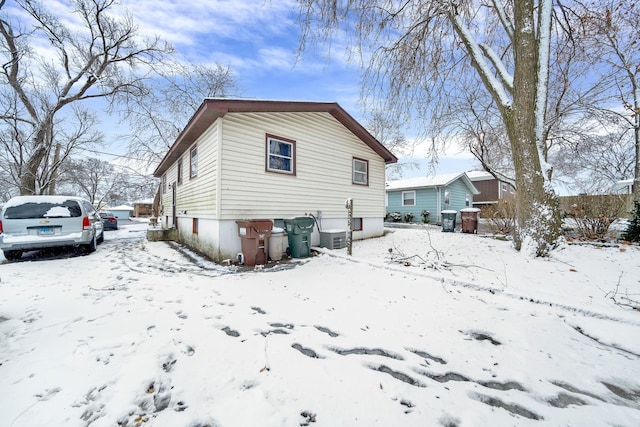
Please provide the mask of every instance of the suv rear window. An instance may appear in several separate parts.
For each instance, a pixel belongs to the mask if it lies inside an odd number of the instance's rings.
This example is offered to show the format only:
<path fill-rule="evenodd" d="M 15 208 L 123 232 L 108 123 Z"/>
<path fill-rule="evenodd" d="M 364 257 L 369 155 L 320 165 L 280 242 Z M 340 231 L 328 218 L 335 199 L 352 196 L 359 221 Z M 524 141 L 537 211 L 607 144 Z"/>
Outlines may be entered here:
<path fill-rule="evenodd" d="M 77 201 L 73 200 L 67 200 L 61 203 L 44 202 L 40 203 L 28 202 L 20 205 L 7 207 L 4 216 L 5 219 L 27 219 L 50 218 L 80 217 L 82 214 L 81 208 Z"/>

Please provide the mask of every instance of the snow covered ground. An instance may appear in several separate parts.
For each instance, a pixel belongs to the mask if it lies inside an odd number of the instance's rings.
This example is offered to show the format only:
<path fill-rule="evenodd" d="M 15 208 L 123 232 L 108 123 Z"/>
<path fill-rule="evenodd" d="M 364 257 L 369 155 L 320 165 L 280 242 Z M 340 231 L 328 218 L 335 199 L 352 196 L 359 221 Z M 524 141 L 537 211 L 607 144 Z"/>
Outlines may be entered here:
<path fill-rule="evenodd" d="M 26 256 L 22 261 L 0 265 L 0 426 L 353 426 L 604 425 L 637 426 L 640 419 L 640 312 L 625 304 L 640 300 L 640 247 L 634 246 L 605 247 L 566 245 L 547 259 L 534 259 L 512 250 L 511 243 L 474 235 L 443 233 L 435 225 L 422 229 L 393 229 L 384 237 L 355 243 L 351 258 L 345 250 L 323 251 L 319 256 L 253 271 L 216 265 L 166 243 L 145 241 L 146 224 L 133 222 L 107 235 L 95 254 L 51 257 Z"/>

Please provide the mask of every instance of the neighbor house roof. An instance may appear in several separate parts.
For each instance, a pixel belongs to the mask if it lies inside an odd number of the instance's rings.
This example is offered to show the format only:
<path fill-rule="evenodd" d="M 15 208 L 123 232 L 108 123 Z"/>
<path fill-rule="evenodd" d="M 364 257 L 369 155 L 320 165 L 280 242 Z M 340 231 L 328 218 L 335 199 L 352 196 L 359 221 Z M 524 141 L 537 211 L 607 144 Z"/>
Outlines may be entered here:
<path fill-rule="evenodd" d="M 125 205 L 119 205 L 121 206 L 112 207 L 106 210 L 109 210 L 114 211 L 112 210 L 121 211 L 133 211 L 134 209 L 133 207 Z"/>
<path fill-rule="evenodd" d="M 467 171 L 466 173 L 469 178 L 472 182 L 491 180 L 498 179 L 490 173 L 485 171 Z M 501 178 L 497 181 L 504 182 L 510 184 L 515 188 L 515 182 L 511 179 L 505 178 Z"/>
<path fill-rule="evenodd" d="M 387 182 L 386 191 L 403 190 L 407 189 L 428 188 L 443 187 L 452 183 L 458 179 L 462 179 L 467 186 L 471 190 L 473 194 L 479 194 L 479 192 L 473 184 L 465 172 L 461 173 L 454 173 L 412 178 L 391 181 Z"/>
<path fill-rule="evenodd" d="M 387 164 L 397 162 L 397 158 L 339 105 L 334 102 L 284 101 L 261 100 L 206 98 L 189 121 L 159 165 L 154 172 L 154 176 L 159 177 L 195 142 L 197 138 L 219 118 L 224 116 L 228 113 L 257 112 L 325 112 L 329 113 L 380 156 Z"/>
<path fill-rule="evenodd" d="M 148 199 L 143 199 L 135 201 L 134 200 L 134 205 L 137 204 L 153 204 L 154 200 L 153 198 L 146 198 Z"/>
<path fill-rule="evenodd" d="M 484 171 L 467 171 L 466 173 L 470 180 L 473 181 L 479 181 L 495 179 L 495 177 L 488 172 Z"/>

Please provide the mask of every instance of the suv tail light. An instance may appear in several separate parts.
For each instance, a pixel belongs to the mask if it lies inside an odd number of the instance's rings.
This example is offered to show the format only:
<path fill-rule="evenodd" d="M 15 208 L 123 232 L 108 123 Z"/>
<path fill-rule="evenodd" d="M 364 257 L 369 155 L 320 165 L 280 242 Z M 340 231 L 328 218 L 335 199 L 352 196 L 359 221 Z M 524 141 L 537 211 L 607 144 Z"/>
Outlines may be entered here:
<path fill-rule="evenodd" d="M 91 225 L 88 217 L 86 216 L 84 217 L 83 218 L 83 230 L 89 230 L 91 227 Z"/>
<path fill-rule="evenodd" d="M 0 233 L 3 233 L 2 221 L 0 221 Z"/>

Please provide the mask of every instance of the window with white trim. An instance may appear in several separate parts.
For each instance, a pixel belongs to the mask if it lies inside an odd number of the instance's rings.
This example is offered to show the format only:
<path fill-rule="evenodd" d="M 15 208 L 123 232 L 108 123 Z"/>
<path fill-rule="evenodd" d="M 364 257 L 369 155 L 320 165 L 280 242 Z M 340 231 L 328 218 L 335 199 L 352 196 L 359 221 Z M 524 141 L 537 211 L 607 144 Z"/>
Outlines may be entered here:
<path fill-rule="evenodd" d="M 162 175 L 161 180 L 161 186 L 162 194 L 165 194 L 167 191 L 167 182 L 166 175 Z"/>
<path fill-rule="evenodd" d="M 295 141 L 289 140 L 283 138 L 267 135 L 266 146 L 266 170 L 270 172 L 275 172 L 295 175 Z"/>
<path fill-rule="evenodd" d="M 416 202 L 416 192 L 414 191 L 403 191 L 402 194 L 402 206 L 415 206 Z"/>
<path fill-rule="evenodd" d="M 368 185 L 368 161 L 363 159 L 353 158 L 352 167 L 353 171 L 352 178 L 352 183 L 362 185 Z"/>
<path fill-rule="evenodd" d="M 198 170 L 197 146 L 195 146 L 191 149 L 190 154 L 190 178 L 193 178 L 197 176 Z"/>
<path fill-rule="evenodd" d="M 183 170 L 182 166 L 183 160 L 181 156 L 177 164 L 177 184 L 180 185 L 182 184 L 183 180 Z"/>

